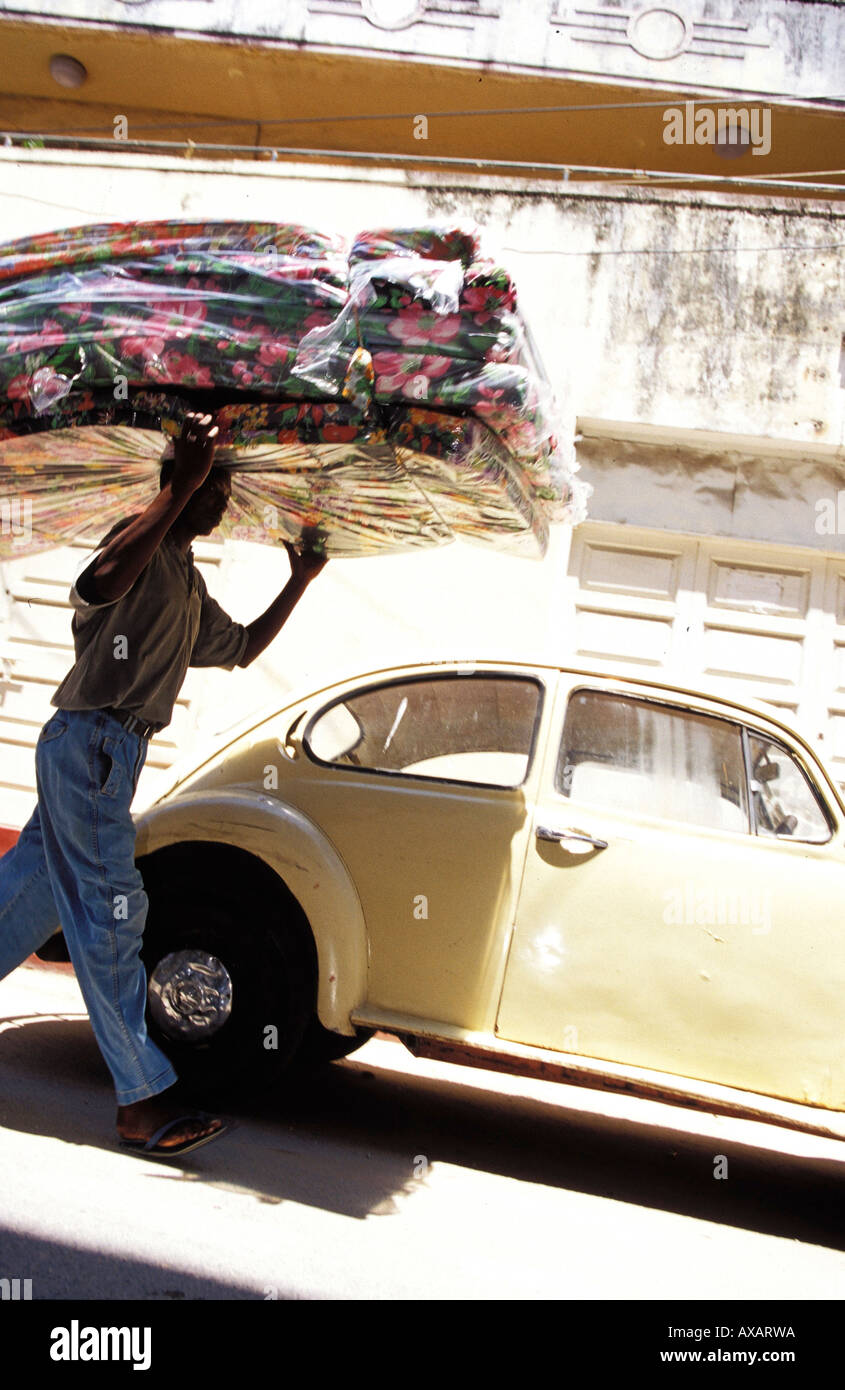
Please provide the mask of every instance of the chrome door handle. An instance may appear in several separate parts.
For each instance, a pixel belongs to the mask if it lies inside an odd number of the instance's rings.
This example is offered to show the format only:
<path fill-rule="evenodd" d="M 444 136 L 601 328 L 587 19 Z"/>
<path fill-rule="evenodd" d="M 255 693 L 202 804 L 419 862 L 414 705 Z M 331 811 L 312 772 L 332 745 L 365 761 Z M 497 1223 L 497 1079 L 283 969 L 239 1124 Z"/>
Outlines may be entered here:
<path fill-rule="evenodd" d="M 583 845 L 589 845 L 598 850 L 608 849 L 608 842 L 599 838 L 591 836 L 583 832 L 570 829 L 561 830 L 538 826 L 535 833 L 538 840 L 560 843 L 567 841 L 573 841 Z"/>

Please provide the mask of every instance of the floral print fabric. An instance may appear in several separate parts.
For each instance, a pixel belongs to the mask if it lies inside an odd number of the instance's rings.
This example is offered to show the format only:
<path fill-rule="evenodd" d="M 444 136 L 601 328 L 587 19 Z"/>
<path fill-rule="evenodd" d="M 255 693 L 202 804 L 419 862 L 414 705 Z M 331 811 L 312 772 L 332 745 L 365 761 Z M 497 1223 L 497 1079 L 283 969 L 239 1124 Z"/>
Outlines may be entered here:
<path fill-rule="evenodd" d="M 328 556 L 345 558 L 445 544 L 458 537 L 524 555 L 541 555 L 547 542 L 548 524 L 527 483 L 490 431 L 476 421 L 414 411 L 377 423 L 366 419 L 349 403 L 228 406 L 216 411 L 219 434 L 216 463 L 232 470 L 232 498 L 219 532 L 225 538 L 265 542 L 298 541 L 305 531 Z M 158 468 L 191 403 L 183 398 L 141 394 L 120 408 L 89 396 L 76 417 L 66 402 L 51 418 L 50 427 L 8 436 L 1 445 L 4 492 L 26 500 L 29 524 L 0 535 L 0 556 L 15 557 L 83 538 L 95 543 L 118 519 L 149 504 L 158 489 Z"/>
<path fill-rule="evenodd" d="M 543 553 L 550 520 L 575 520 L 583 514 L 582 491 L 559 455 L 552 425 L 554 410 L 506 271 L 481 257 L 477 232 L 462 227 L 385 229 L 360 234 L 348 255 L 341 239 L 307 228 L 274 224 L 157 222 L 76 228 L 0 246 L 0 495 L 28 494 L 34 516 L 29 548 L 60 544 L 130 510 L 156 486 L 156 463 L 189 408 L 214 408 L 220 429 L 220 456 L 233 470 L 233 501 L 221 533 L 264 540 L 295 539 L 317 527 L 328 554 L 347 555 L 446 542 L 456 535 L 524 553 Z M 23 541 L 0 530 L 0 553 L 24 554 Z"/>

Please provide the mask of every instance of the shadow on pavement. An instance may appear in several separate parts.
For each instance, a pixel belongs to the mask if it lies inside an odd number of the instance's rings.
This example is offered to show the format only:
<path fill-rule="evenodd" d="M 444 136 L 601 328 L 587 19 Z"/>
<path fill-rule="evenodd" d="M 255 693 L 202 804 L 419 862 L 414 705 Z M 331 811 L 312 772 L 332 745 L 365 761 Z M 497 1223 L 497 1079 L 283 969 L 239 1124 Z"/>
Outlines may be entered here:
<path fill-rule="evenodd" d="M 777 1152 L 784 1132 L 770 1126 L 772 1148 L 685 1132 L 680 1110 L 677 1129 L 579 1111 L 571 1088 L 564 1108 L 550 1100 L 500 1094 L 465 1084 L 413 1074 L 415 1060 L 398 1044 L 383 1044 L 395 1048 L 395 1072 L 350 1059 L 288 1084 L 275 1095 L 241 1103 L 235 1114 L 240 1126 L 230 1135 L 179 1160 L 157 1164 L 153 1179 L 205 1183 L 251 1195 L 264 1204 L 295 1202 L 363 1219 L 370 1214 L 391 1214 L 416 1191 L 431 1165 L 447 1164 L 836 1249 L 845 1249 L 844 1161 Z M 0 1122 L 7 1128 L 116 1151 L 110 1082 L 86 1019 L 24 1018 L 0 1033 Z M 728 1178 L 714 1178 L 715 1160 L 721 1153 L 728 1161 Z M 758 1144 L 762 1128 L 753 1126 Z"/>
<path fill-rule="evenodd" d="M 86 1250 L 60 1242 L 10 1230 L 0 1225 L 0 1248 L 3 1270 L 22 1272 L 18 1277 L 32 1279 L 32 1300 L 140 1300 L 170 1302 L 186 1300 L 262 1300 L 262 1294 L 237 1284 L 197 1276 L 182 1270 L 166 1270 L 136 1258 L 127 1258 L 97 1250 Z M 275 1295 L 279 1300 L 288 1296 L 280 1288 Z M 12 1316 L 16 1305 L 10 1305 L 8 1312 Z"/>

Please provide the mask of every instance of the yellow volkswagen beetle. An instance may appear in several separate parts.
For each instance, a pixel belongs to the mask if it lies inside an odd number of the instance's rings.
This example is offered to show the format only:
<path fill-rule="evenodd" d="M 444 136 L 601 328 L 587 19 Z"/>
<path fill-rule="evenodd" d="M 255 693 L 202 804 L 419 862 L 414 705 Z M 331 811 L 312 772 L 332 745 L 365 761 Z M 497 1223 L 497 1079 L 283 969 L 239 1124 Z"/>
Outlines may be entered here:
<path fill-rule="evenodd" d="M 845 805 L 835 782 L 806 741 L 774 709 L 619 674 L 512 664 L 455 663 L 386 669 L 324 688 L 242 729 L 185 773 L 138 820 L 137 856 L 151 904 L 144 944 L 151 1030 L 195 1089 L 209 1096 L 268 1082 L 285 1068 L 345 1056 L 379 1028 L 397 1035 L 417 1054 L 633 1094 L 845 1137 Z"/>

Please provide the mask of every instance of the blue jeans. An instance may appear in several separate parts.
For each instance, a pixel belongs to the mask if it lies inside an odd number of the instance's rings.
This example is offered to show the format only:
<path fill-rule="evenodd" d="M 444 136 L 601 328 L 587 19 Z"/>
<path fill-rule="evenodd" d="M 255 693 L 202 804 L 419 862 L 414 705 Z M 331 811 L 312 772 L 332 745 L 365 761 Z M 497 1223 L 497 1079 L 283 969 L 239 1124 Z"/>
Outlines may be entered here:
<path fill-rule="evenodd" d="M 36 748 L 38 805 L 14 846 L 0 858 L 0 980 L 40 947 L 61 924 L 97 1041 L 113 1078 L 119 1105 L 128 1105 L 159 1093 L 177 1081 L 175 1070 L 147 1035 L 145 1020 L 146 976 L 139 952 L 149 902 L 135 860 L 135 830 L 129 809 L 147 752 L 147 741 L 123 728 L 118 720 L 104 711 L 57 711 L 42 729 Z"/>

